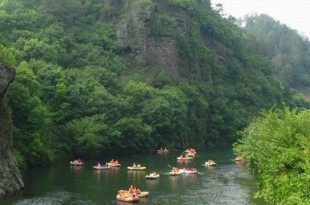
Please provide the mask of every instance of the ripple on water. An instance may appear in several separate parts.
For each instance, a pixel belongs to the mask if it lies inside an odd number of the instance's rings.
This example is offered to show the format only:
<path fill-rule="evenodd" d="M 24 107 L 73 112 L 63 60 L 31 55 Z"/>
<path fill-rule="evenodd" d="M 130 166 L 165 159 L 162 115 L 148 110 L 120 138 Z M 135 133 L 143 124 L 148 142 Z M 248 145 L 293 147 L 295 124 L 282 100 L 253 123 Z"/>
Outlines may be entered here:
<path fill-rule="evenodd" d="M 45 196 L 41 197 L 36 197 L 25 199 L 20 200 L 15 203 L 15 205 L 90 205 L 95 204 L 88 200 L 87 199 L 87 198 L 80 195 L 68 192 L 57 192 L 53 193 L 49 193 Z"/>
<path fill-rule="evenodd" d="M 191 191 L 191 193 L 187 195 L 179 196 L 183 204 L 193 204 L 194 201 L 196 205 L 204 205 L 209 204 L 226 205 L 226 204 L 233 205 L 248 205 L 253 204 L 248 196 L 250 195 L 249 190 L 245 189 L 240 182 L 240 178 L 247 178 L 248 181 L 252 179 L 247 175 L 245 176 L 243 172 L 230 165 L 222 165 L 224 166 L 212 167 L 206 168 L 206 177 L 201 178 L 200 182 L 196 189 Z"/>

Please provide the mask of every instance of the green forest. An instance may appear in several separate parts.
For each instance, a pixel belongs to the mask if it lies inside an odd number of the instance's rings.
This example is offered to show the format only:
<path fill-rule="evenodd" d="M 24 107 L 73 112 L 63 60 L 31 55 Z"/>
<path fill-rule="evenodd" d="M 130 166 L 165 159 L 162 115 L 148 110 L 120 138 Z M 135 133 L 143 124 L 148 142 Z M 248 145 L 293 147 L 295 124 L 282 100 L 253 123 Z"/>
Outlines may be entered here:
<path fill-rule="evenodd" d="M 211 8 L 210 1 L 192 0 L 2 0 L 0 4 L 0 58 L 16 72 L 15 81 L 10 85 L 6 98 L 13 122 L 13 136 L 14 152 L 20 167 L 46 165 L 62 157 L 90 157 L 105 153 L 140 153 L 152 151 L 163 146 L 173 149 L 183 148 L 191 146 L 198 148 L 225 146 L 230 147 L 238 138 L 243 146 L 235 145 L 238 154 L 243 154 L 250 163 L 251 169 L 262 175 L 262 180 L 268 180 L 269 173 L 262 173 L 267 168 L 259 166 L 253 157 L 262 158 L 247 146 L 253 135 L 249 130 L 264 122 L 253 122 L 262 110 L 285 110 L 283 115 L 288 114 L 290 109 L 310 108 L 306 93 L 309 86 L 309 41 L 288 29 L 280 42 L 272 43 L 274 39 L 279 40 L 276 30 L 268 29 L 269 33 L 254 24 L 250 24 L 252 18 L 259 18 L 249 16 L 246 28 L 238 27 L 236 18 L 223 18 L 220 8 Z M 270 167 L 283 181 L 283 187 L 288 186 L 288 179 L 296 173 L 306 173 L 309 181 L 309 163 L 304 156 L 309 156 L 309 148 L 305 149 L 303 144 L 309 137 L 309 132 L 304 131 L 303 138 L 293 134 L 280 135 L 285 130 L 279 130 L 279 135 L 268 148 L 270 152 L 278 143 L 293 143 L 292 151 L 300 157 L 300 163 L 284 165 L 287 169 L 272 167 L 278 158 L 272 159 Z M 267 190 L 260 192 L 259 196 L 271 201 L 278 201 L 284 193 L 280 189 L 276 199 L 271 199 L 268 191 L 278 184 L 261 184 Z M 254 142 L 268 144 L 269 135 L 260 140 L 259 131 L 253 138 Z M 156 52 L 158 48 L 168 53 L 174 51 L 171 59 L 167 59 L 160 52 Z M 309 122 L 308 110 L 295 117 L 306 115 Z M 301 187 L 302 193 L 308 192 L 307 188 Z M 154 51 L 152 55 L 143 49 Z M 279 153 L 287 147 L 279 147 Z M 306 197 L 295 194 L 301 200 Z M 163 41 L 171 47 L 164 47 Z M 296 171 L 284 171 L 292 169 Z"/>

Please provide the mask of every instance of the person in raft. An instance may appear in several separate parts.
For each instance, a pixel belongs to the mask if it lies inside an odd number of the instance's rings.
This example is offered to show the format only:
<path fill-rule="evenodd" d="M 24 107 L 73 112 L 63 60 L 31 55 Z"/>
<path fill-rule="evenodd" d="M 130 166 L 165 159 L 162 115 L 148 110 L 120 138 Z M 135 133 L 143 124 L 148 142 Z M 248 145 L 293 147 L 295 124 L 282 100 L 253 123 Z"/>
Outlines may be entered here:
<path fill-rule="evenodd" d="M 119 194 L 119 195 L 121 198 L 125 198 L 125 192 L 124 191 L 120 191 Z"/>
<path fill-rule="evenodd" d="M 141 190 L 137 187 L 135 187 L 135 193 L 139 194 L 140 192 L 141 194 Z"/>
<path fill-rule="evenodd" d="M 129 189 L 128 188 L 128 193 L 131 194 L 135 193 L 134 192 L 134 189 L 132 185 L 131 185 Z"/>
<path fill-rule="evenodd" d="M 172 171 L 174 172 L 178 172 L 179 168 L 175 167 L 173 167 Z"/>

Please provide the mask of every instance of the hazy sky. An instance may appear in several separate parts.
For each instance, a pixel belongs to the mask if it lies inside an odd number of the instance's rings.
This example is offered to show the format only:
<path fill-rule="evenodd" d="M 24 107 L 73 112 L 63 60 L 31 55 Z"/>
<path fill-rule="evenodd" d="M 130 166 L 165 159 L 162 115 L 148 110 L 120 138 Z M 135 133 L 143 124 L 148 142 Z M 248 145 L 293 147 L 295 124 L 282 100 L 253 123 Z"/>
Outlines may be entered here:
<path fill-rule="evenodd" d="M 235 18 L 243 17 L 248 14 L 260 14 L 262 13 L 267 14 L 276 20 L 283 24 L 285 24 L 289 27 L 296 30 L 300 33 L 310 38 L 310 0 L 211 0 L 212 4 L 216 4 L 219 3 L 223 4 L 224 12 L 225 14 L 234 16 Z"/>

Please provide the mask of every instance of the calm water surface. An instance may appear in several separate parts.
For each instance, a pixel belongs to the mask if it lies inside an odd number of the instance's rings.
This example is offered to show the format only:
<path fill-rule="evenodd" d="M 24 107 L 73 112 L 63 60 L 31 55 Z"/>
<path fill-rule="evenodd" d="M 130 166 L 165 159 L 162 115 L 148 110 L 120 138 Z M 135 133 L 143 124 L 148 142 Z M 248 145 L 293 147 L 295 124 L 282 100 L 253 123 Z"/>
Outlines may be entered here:
<path fill-rule="evenodd" d="M 19 194 L 0 198 L 0 205 L 44 205 L 99 205 L 107 204 L 126 205 L 129 203 L 119 202 L 115 200 L 117 191 L 121 189 L 128 189 L 130 185 L 137 186 L 143 191 L 150 191 L 150 198 L 140 199 L 138 204 L 159 205 L 169 204 L 170 205 L 188 204 L 203 205 L 207 204 L 248 205 L 262 205 L 266 203 L 252 199 L 253 192 L 256 191 L 257 186 L 255 178 L 243 170 L 243 165 L 237 164 L 233 161 L 234 156 L 231 151 L 223 150 L 198 151 L 198 157 L 186 163 L 180 163 L 176 159 L 182 152 L 174 152 L 166 154 L 152 154 L 140 156 L 124 156 L 120 157 L 110 156 L 104 156 L 100 159 L 90 160 L 86 160 L 86 165 L 79 167 L 74 167 L 70 166 L 68 160 L 59 162 L 54 164 L 50 167 L 40 168 L 35 168 L 23 173 L 23 178 L 25 185 L 25 189 Z M 168 165 L 181 167 L 185 166 L 198 168 L 198 174 L 192 175 L 168 176 L 170 169 Z M 113 158 L 117 158 L 122 166 L 119 168 L 98 171 L 91 168 L 99 161 L 104 162 L 109 161 Z M 135 162 L 147 167 L 147 171 L 128 171 L 126 166 L 130 166 Z M 160 172 L 160 178 L 155 180 L 145 180 L 145 175 L 153 171 Z M 217 162 L 217 166 L 213 167 L 204 167 L 204 162 L 210 158 Z"/>

